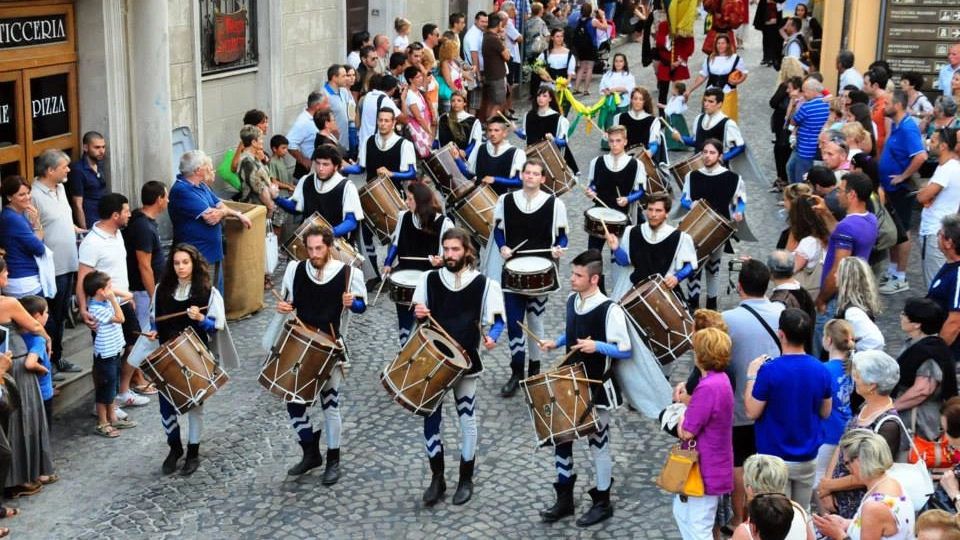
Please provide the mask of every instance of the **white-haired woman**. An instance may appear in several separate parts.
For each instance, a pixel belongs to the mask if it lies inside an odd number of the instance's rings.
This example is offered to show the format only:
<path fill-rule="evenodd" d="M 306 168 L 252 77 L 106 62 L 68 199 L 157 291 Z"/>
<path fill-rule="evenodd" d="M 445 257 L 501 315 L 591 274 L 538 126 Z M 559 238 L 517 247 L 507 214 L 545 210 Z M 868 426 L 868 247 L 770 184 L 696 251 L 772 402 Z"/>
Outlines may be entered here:
<path fill-rule="evenodd" d="M 840 439 L 840 447 L 855 479 L 867 486 L 867 491 L 852 519 L 833 514 L 822 516 L 814 515 L 814 524 L 822 535 L 835 540 L 856 539 L 913 540 L 915 512 L 911 501 L 898 481 L 887 473 L 893 463 L 890 449 L 884 438 L 870 430 L 851 430 Z"/>
<path fill-rule="evenodd" d="M 744 483 L 748 502 L 759 497 L 782 497 L 789 500 L 785 494 L 789 473 L 786 463 L 780 457 L 763 454 L 755 454 L 746 459 L 743 466 Z M 789 501 L 794 510 L 793 519 L 785 540 L 814 540 L 814 534 L 810 517 L 802 507 L 795 502 Z M 732 540 L 754 540 L 750 530 L 749 520 L 738 526 L 733 533 Z"/>
<path fill-rule="evenodd" d="M 886 441 L 890 455 L 897 455 L 907 447 L 909 442 L 903 435 L 900 424 L 895 418 L 897 413 L 890 395 L 900 379 L 900 367 L 894 359 L 882 351 L 867 351 L 854 353 L 852 376 L 856 393 L 865 400 L 859 412 L 848 422 L 844 436 L 854 430 L 867 430 L 877 433 Z M 827 477 L 821 480 L 816 490 L 822 510 L 835 513 L 844 518 L 852 518 L 869 486 L 854 474 L 850 466 L 850 458 L 844 450 L 841 437 L 840 444 L 827 468 Z"/>
<path fill-rule="evenodd" d="M 849 256 L 841 260 L 837 274 L 837 318 L 841 318 L 853 325 L 857 351 L 883 350 L 885 343 L 884 336 L 874 321 L 881 311 L 881 306 L 873 273 L 865 261 L 858 257 Z"/>

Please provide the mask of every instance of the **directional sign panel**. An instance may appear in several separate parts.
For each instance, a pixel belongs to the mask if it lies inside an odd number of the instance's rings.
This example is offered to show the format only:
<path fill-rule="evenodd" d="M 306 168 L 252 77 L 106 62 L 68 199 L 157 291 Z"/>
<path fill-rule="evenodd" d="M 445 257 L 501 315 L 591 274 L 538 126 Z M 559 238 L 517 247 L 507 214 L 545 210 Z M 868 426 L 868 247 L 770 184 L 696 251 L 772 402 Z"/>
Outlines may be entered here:
<path fill-rule="evenodd" d="M 884 0 L 884 22 L 879 45 L 880 56 L 889 62 L 896 75 L 911 71 L 921 73 L 928 82 L 924 90 L 930 90 L 936 83 L 938 71 L 946 61 L 950 45 L 960 42 L 960 0 Z"/>

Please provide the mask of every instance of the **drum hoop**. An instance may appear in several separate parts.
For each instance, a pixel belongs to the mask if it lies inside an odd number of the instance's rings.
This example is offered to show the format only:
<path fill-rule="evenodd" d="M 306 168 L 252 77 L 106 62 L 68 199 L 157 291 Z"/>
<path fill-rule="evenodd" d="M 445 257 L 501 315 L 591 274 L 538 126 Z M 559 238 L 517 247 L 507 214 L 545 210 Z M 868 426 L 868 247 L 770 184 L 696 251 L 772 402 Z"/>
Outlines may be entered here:
<path fill-rule="evenodd" d="M 561 366 L 555 370 L 542 373 L 543 379 L 542 384 L 538 379 L 537 384 L 545 385 L 550 401 L 553 405 L 549 423 L 543 416 L 539 407 L 534 407 L 529 394 L 528 382 L 530 378 L 522 381 L 528 400 L 528 414 L 534 427 L 534 436 L 539 447 L 548 443 L 557 444 L 557 438 L 564 435 L 573 433 L 578 439 L 588 435 L 580 433 L 588 428 L 594 428 L 588 433 L 593 433 L 600 428 L 595 408 L 592 404 L 592 395 L 588 390 L 585 396 L 579 391 L 580 383 L 569 379 L 578 375 L 576 368 L 580 368 L 585 376 L 585 371 L 580 363 L 573 365 Z M 563 375 L 562 382 L 575 385 L 575 395 L 572 414 L 568 414 L 564 408 L 556 406 L 557 402 L 552 383 L 558 380 L 551 377 L 555 374 Z M 572 427 L 568 429 L 560 430 L 554 430 L 554 419 L 558 409 L 561 415 Z M 548 429 L 549 433 L 544 439 L 537 439 L 536 430 L 538 418 L 540 423 Z M 581 402 L 584 406 L 584 412 L 579 410 Z M 576 420 L 583 415 L 583 420 Z"/>
<path fill-rule="evenodd" d="M 597 206 L 586 209 L 585 214 L 596 221 L 603 221 L 609 224 L 619 225 L 627 223 L 628 219 L 627 215 L 617 210 L 598 206 Z M 618 221 L 613 221 L 597 214 L 609 213 L 611 212 L 616 212 Z M 611 218 L 614 217 L 611 213 Z"/>
<path fill-rule="evenodd" d="M 512 258 L 505 261 L 504 266 L 508 271 L 524 275 L 530 275 L 539 274 L 545 271 L 549 272 L 553 271 L 555 272 L 556 267 L 551 260 L 544 257 L 526 256 L 522 256 L 520 257 Z M 516 268 L 517 265 L 521 265 L 530 262 L 538 262 L 542 261 L 547 264 L 541 268 L 530 269 Z"/>

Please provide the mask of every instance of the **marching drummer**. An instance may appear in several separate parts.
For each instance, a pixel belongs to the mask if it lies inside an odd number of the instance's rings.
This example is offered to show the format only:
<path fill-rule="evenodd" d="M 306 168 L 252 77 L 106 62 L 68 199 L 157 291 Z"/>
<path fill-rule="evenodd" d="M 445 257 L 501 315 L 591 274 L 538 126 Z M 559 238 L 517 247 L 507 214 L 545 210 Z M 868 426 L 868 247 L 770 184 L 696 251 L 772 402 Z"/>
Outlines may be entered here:
<path fill-rule="evenodd" d="M 694 122 L 694 137 L 683 136 L 677 131 L 673 130 L 671 135 L 674 139 L 694 148 L 695 152 L 701 152 L 706 140 L 715 139 L 722 142 L 722 162 L 726 163 L 742 153 L 746 147 L 741 131 L 736 121 L 726 116 L 721 109 L 724 99 L 724 92 L 718 88 L 709 88 L 704 91 L 703 98 L 703 113 L 697 116 Z"/>
<path fill-rule="evenodd" d="M 567 133 L 569 129 L 569 120 L 559 113 L 559 107 L 553 89 L 547 86 L 542 86 L 537 90 L 536 99 L 537 108 L 529 110 L 524 119 L 524 127 L 515 131 L 516 135 L 526 141 L 528 147 L 546 140 L 553 140 L 557 147 L 562 149 L 564 160 L 574 174 L 579 174 L 579 168 L 567 140 Z"/>
<path fill-rule="evenodd" d="M 598 412 L 598 431 L 589 436 L 589 445 L 592 450 L 596 473 L 596 484 L 589 492 L 593 503 L 591 508 L 577 520 L 577 526 L 589 526 L 605 520 L 613 515 L 610 493 L 613 481 L 609 437 L 610 411 L 620 405 L 619 391 L 610 376 L 614 361 L 630 359 L 632 352 L 625 315 L 622 308 L 599 291 L 599 281 L 603 273 L 603 261 L 599 251 L 591 249 L 582 253 L 572 260 L 571 285 L 572 292 L 566 302 L 566 333 L 555 340 L 541 341 L 541 350 L 548 351 L 563 346 L 571 354 L 562 365 L 583 364 L 588 378 L 603 383 L 590 385 L 593 403 Z M 557 498 L 555 504 L 539 513 L 545 522 L 553 522 L 574 513 L 574 487 L 577 477 L 573 472 L 573 441 L 555 445 L 555 465 L 558 479 L 554 486 Z"/>
<path fill-rule="evenodd" d="M 657 274 L 664 278 L 663 284 L 672 290 L 683 280 L 690 276 L 697 269 L 697 254 L 693 239 L 686 233 L 668 224 L 666 218 L 672 208 L 672 198 L 666 193 L 654 193 L 648 196 L 645 211 L 646 222 L 640 225 L 627 227 L 621 240 L 611 233 L 607 234 L 606 241 L 614 256 L 615 264 L 622 266 L 632 266 L 633 270 L 622 282 L 615 285 L 612 297 L 619 299 L 630 285 L 635 285 L 650 276 Z"/>
<path fill-rule="evenodd" d="M 472 365 L 453 387 L 454 396 L 461 429 L 461 453 L 458 485 L 452 501 L 455 505 L 465 504 L 471 497 L 473 490 L 473 476 L 477 443 L 476 396 L 478 377 L 483 368 L 479 353 L 480 344 L 488 351 L 494 348 L 504 326 L 504 304 L 499 284 L 482 275 L 475 269 L 477 254 L 467 230 L 453 227 L 442 234 L 443 267 L 424 274 L 414 293 L 415 315 L 420 322 L 429 319 L 433 326 L 442 321 L 444 331 L 456 340 L 470 359 Z M 432 474 L 431 482 L 421 498 L 428 507 L 439 501 L 446 489 L 444 474 L 444 454 L 441 436 L 442 404 L 433 414 L 424 419 L 424 441 Z M 491 324 L 489 330 L 483 336 L 481 324 Z"/>
<path fill-rule="evenodd" d="M 426 184 L 414 181 L 406 185 L 406 203 L 408 210 L 401 212 L 393 236 L 392 243 L 388 250 L 383 271 L 385 276 L 393 272 L 408 270 L 424 272 L 439 266 L 443 263 L 442 248 L 440 241 L 442 234 L 453 227 L 452 221 L 442 214 L 432 191 Z M 414 325 L 414 316 L 411 308 L 397 303 L 399 338 L 401 348 L 406 344 Z"/>
<path fill-rule="evenodd" d="M 682 207 L 689 210 L 695 200 L 703 200 L 721 217 L 738 222 L 742 221 L 746 205 L 746 192 L 742 177 L 720 164 L 722 144 L 718 139 L 708 139 L 703 144 L 701 152 L 704 168 L 688 173 L 685 179 L 680 201 Z M 720 246 L 710 254 L 705 266 L 707 273 L 707 295 L 706 308 L 717 310 L 717 299 L 719 292 L 719 274 L 722 251 L 724 247 Z M 694 309 L 699 307 L 701 267 L 689 282 L 689 304 Z"/>
<path fill-rule="evenodd" d="M 284 300 L 277 300 L 277 312 L 284 314 L 295 312 L 298 320 L 314 331 L 329 333 L 332 340 L 342 341 L 341 320 L 345 308 L 358 315 L 366 310 L 366 292 L 361 271 L 333 258 L 330 251 L 333 247 L 334 235 L 328 227 L 312 226 L 304 232 L 304 241 L 309 258 L 307 261 L 294 261 L 286 267 L 282 283 L 281 295 Z M 339 388 L 342 376 L 342 369 L 334 369 L 330 377 L 324 384 L 321 391 L 327 447 L 327 462 L 322 479 L 323 485 L 333 485 L 339 478 L 341 419 L 339 405 Z M 319 449 L 319 436 L 322 430 L 314 431 L 306 408 L 314 403 L 301 403 L 287 402 L 287 411 L 303 452 L 302 459 L 287 471 L 290 476 L 299 476 L 323 464 Z"/>
<path fill-rule="evenodd" d="M 521 175 L 523 189 L 499 197 L 494 215 L 495 226 L 493 236 L 502 259 L 508 261 L 516 257 L 530 255 L 542 258 L 559 259 L 568 243 L 566 232 L 568 227 L 566 208 L 562 200 L 539 189 L 545 180 L 545 166 L 539 159 L 529 159 L 524 165 Z M 525 355 L 525 338 L 520 326 L 525 317 L 531 331 L 537 335 L 543 335 L 543 319 L 548 298 L 548 294 L 532 295 L 504 291 L 511 362 L 511 377 L 501 389 L 501 396 L 510 397 L 518 390 L 520 380 L 524 378 L 524 368 L 529 354 L 528 376 L 539 374 L 541 350 L 531 341 Z M 501 273 L 499 257 L 495 261 L 488 263 L 486 274 L 497 281 Z M 522 244 L 522 249 L 515 248 Z"/>
<path fill-rule="evenodd" d="M 526 160 L 526 155 L 524 151 L 511 145 L 507 138 L 510 126 L 505 118 L 498 116 L 494 116 L 487 120 L 486 135 L 488 140 L 469 156 L 468 169 L 464 174 L 474 175 L 477 181 L 491 186 L 498 195 L 503 194 L 514 188 L 521 187 L 522 183 L 519 174 Z"/>
<path fill-rule="evenodd" d="M 158 339 L 160 343 L 166 343 L 188 328 L 192 328 L 205 345 L 210 348 L 212 339 L 221 337 L 220 331 L 226 329 L 226 318 L 223 298 L 217 289 L 212 286 L 207 262 L 195 247 L 189 244 L 178 244 L 173 249 L 156 289 L 152 309 L 153 331 L 148 334 L 149 339 Z M 184 453 L 179 426 L 177 409 L 162 392 L 158 395 L 162 423 L 170 450 L 162 465 L 162 474 L 169 475 L 176 471 L 177 462 Z M 189 420 L 186 457 L 181 473 L 188 476 L 199 468 L 199 446 L 203 422 L 204 407 L 202 403 L 187 411 L 186 415 Z M 220 347 L 216 347 L 221 354 L 221 360 L 231 353 L 234 360 L 237 356 L 232 343 L 218 340 Z M 157 321 L 156 318 L 176 313 L 183 315 Z M 206 306 L 205 314 L 202 306 Z"/>
<path fill-rule="evenodd" d="M 627 138 L 626 147 L 631 148 L 642 144 L 645 148 L 648 156 L 652 158 L 657 155 L 659 148 L 659 135 L 661 131 L 660 118 L 654 114 L 655 105 L 648 90 L 642 87 L 638 87 L 631 90 L 629 109 L 614 116 L 612 124 L 625 126 Z"/>
<path fill-rule="evenodd" d="M 438 147 L 442 147 L 452 142 L 459 148 L 459 155 L 462 160 L 466 160 L 483 141 L 483 130 L 480 120 L 466 111 L 467 99 L 466 93 L 460 90 L 453 90 L 450 99 L 450 111 L 439 116 L 438 125 Z"/>

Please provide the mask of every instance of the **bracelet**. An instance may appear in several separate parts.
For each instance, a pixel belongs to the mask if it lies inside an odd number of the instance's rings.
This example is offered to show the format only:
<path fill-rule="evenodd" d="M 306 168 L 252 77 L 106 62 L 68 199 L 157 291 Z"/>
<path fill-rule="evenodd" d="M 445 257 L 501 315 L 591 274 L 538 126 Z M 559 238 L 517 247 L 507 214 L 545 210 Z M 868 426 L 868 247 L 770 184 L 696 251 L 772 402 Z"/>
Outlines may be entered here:
<path fill-rule="evenodd" d="M 747 375 L 746 377 L 746 381 L 756 381 L 757 377 L 757 375 Z"/>

